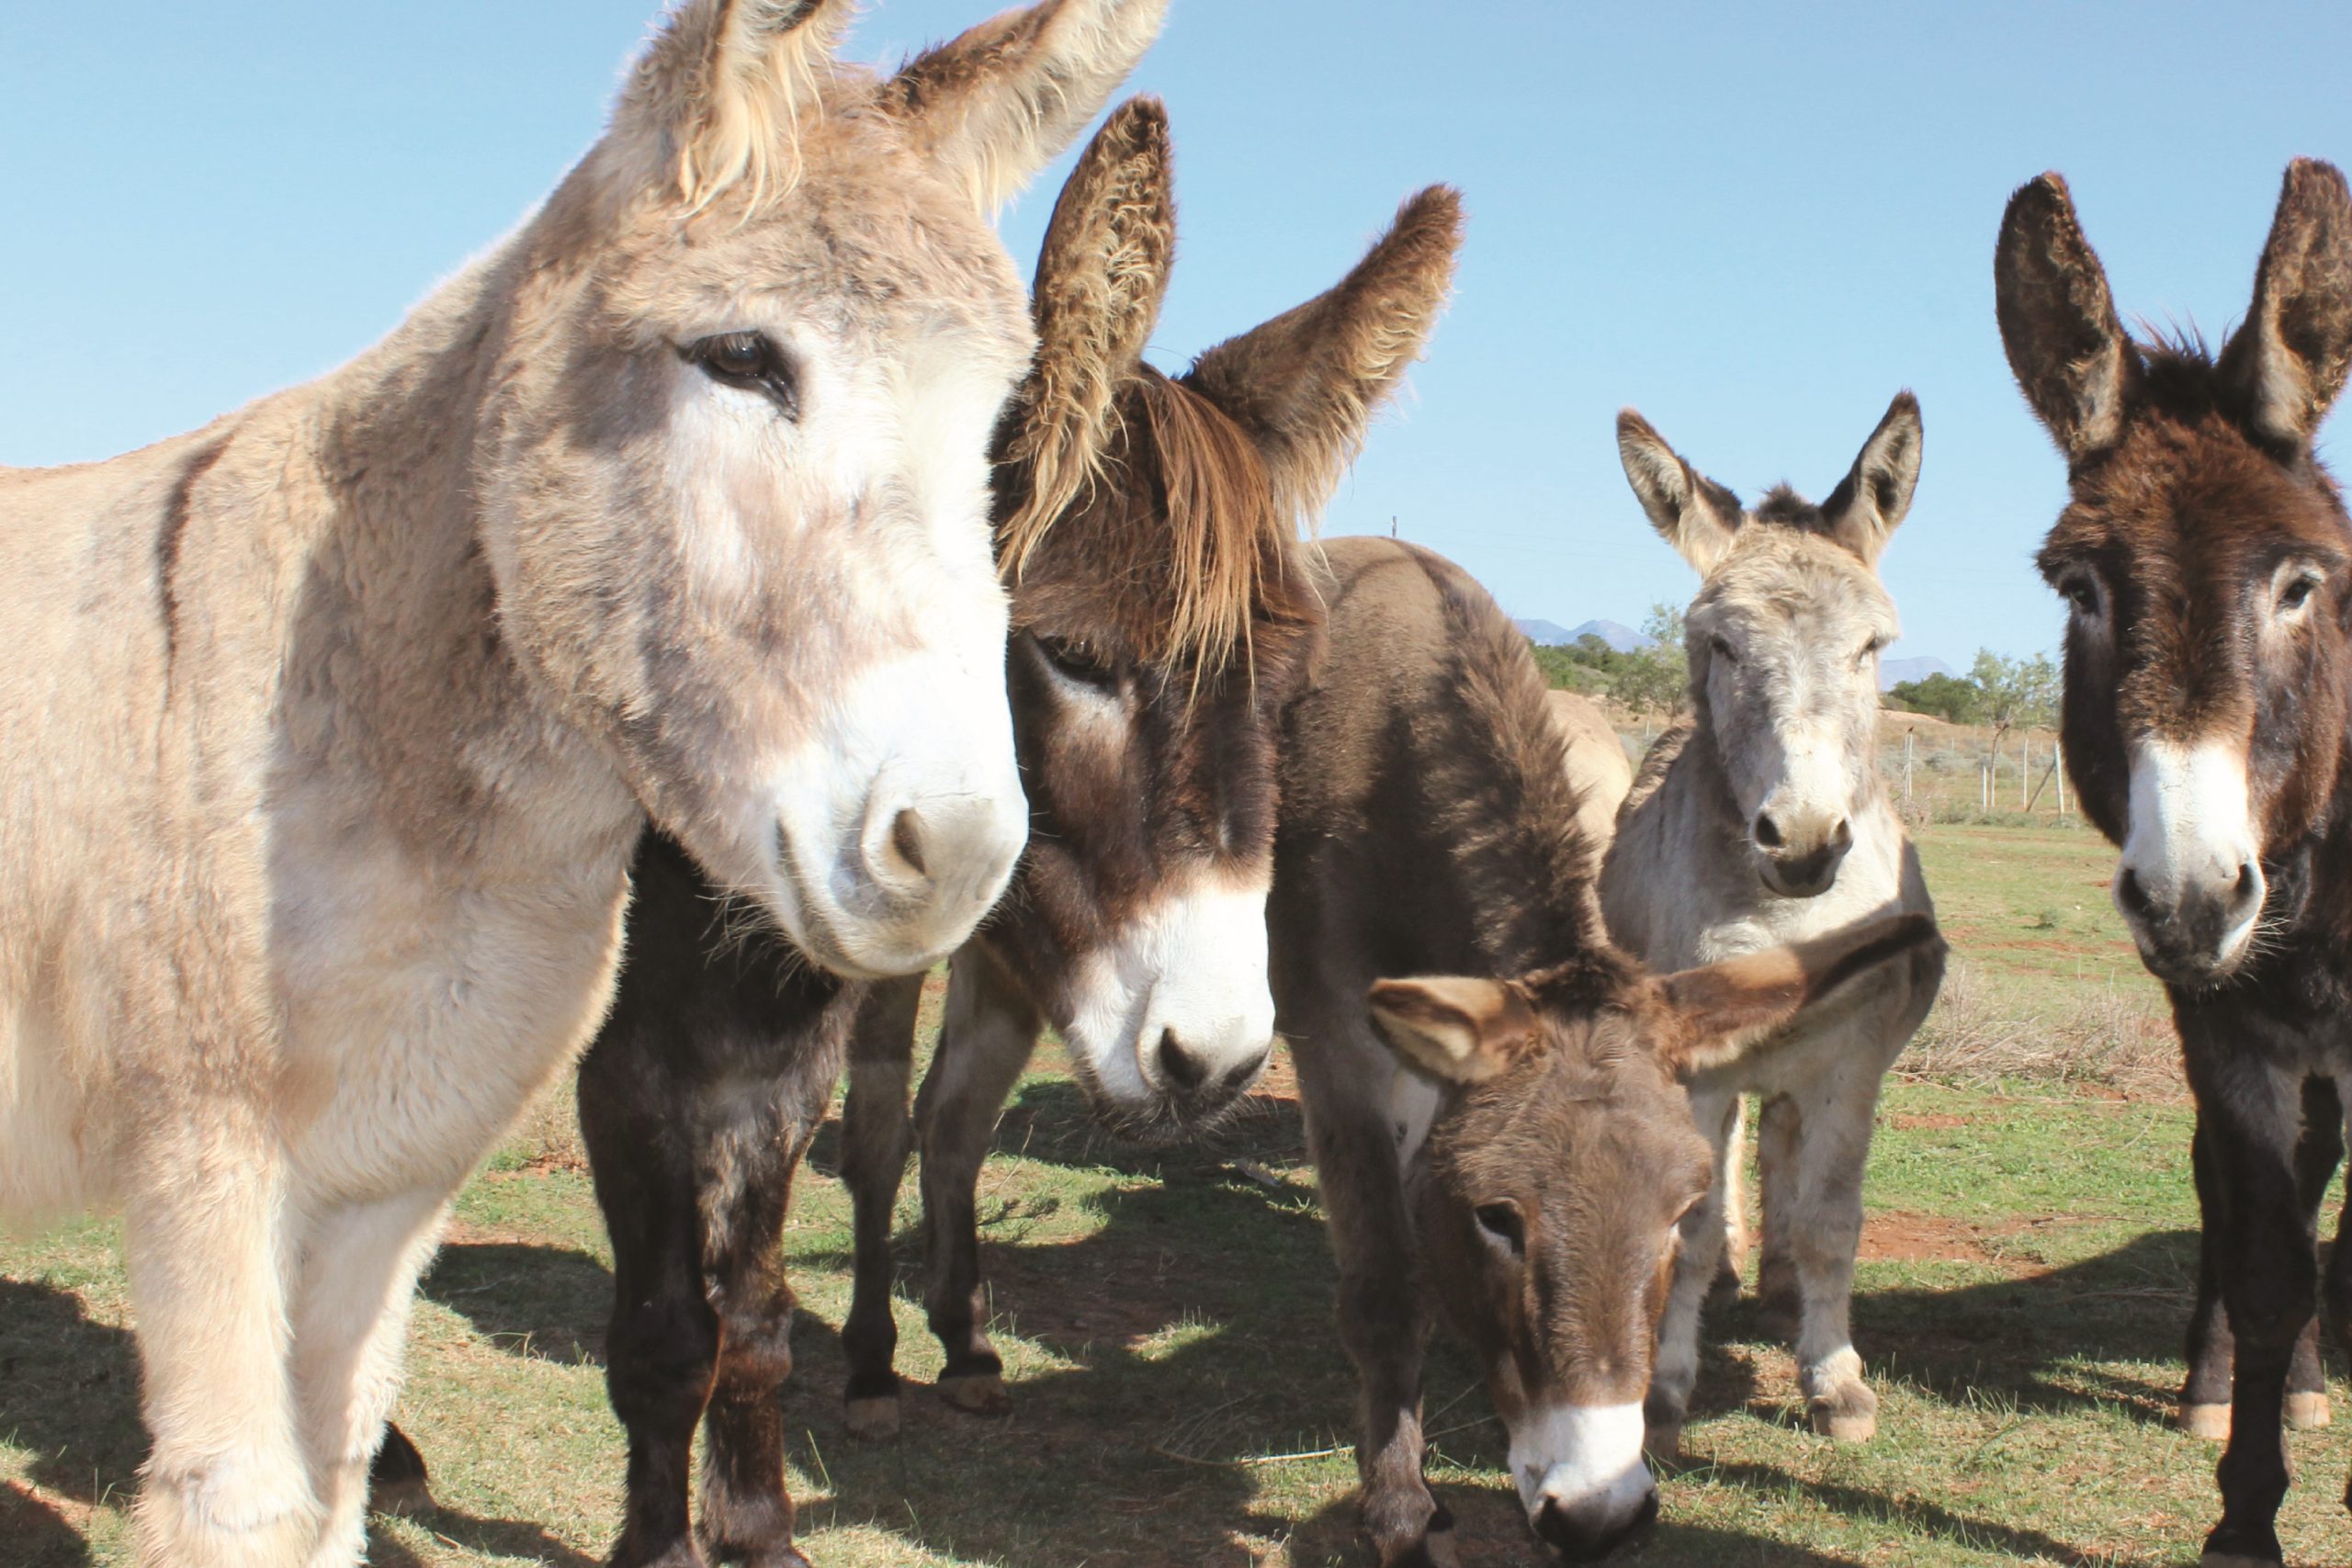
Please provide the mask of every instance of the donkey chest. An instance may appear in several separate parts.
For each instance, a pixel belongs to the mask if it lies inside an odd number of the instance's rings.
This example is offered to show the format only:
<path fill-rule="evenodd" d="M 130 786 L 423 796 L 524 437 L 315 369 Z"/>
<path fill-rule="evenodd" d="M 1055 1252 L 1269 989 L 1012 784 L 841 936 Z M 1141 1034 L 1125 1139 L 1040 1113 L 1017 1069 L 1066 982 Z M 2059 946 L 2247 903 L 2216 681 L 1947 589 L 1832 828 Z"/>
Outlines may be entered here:
<path fill-rule="evenodd" d="M 290 1131 L 304 1195 L 315 1201 L 353 1200 L 459 1181 L 521 1108 L 584 1043 L 610 993 L 627 893 L 626 859 L 638 828 L 633 811 L 581 811 L 568 855 L 539 827 L 489 818 L 476 825 L 469 853 L 435 855 L 374 815 L 350 815 L 347 795 L 310 783 L 281 793 L 272 812 L 270 956 L 286 1022 L 282 1123 Z"/>

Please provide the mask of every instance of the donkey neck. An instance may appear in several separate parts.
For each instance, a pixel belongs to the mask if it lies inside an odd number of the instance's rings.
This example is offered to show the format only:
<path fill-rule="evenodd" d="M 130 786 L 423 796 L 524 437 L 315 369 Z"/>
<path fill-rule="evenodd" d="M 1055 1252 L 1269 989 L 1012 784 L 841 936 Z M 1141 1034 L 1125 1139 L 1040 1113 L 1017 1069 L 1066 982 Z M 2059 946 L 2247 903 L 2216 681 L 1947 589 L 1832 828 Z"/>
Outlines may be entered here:
<path fill-rule="evenodd" d="M 529 227 L 442 286 L 386 339 L 311 389 L 303 494 L 286 503 L 316 509 L 288 630 L 280 790 L 307 782 L 368 798 L 370 813 L 414 849 L 479 854 L 494 837 L 510 852 L 515 828 L 533 816 L 563 820 L 624 850 L 637 810 L 624 784 L 589 742 L 549 712 L 500 627 L 495 581 L 485 551 L 477 464 L 486 397 Z M 553 789 L 573 812 L 535 813 L 532 795 Z"/>

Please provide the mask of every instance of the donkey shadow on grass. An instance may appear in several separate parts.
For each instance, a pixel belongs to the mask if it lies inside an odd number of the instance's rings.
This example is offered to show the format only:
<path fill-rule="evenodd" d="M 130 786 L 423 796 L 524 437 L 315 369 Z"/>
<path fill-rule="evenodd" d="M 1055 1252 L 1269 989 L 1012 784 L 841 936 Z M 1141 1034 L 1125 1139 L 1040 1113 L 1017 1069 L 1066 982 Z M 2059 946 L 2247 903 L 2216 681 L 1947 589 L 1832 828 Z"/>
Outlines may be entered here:
<path fill-rule="evenodd" d="M 70 1291 L 39 1283 L 0 1278 L 0 1437 L 34 1455 L 27 1472 L 42 1490 L 88 1507 L 124 1507 L 134 1494 L 148 1446 L 139 1410 L 139 1370 L 135 1344 L 124 1329 L 90 1319 L 81 1300 Z M 85 1568 L 96 1560 L 82 1532 L 49 1502 L 15 1483 L 0 1483 L 0 1560 L 10 1568 Z M 477 1551 L 543 1561 L 562 1568 L 593 1568 L 593 1562 L 525 1521 L 487 1519 L 445 1509 L 429 1521 L 435 1533 Z M 378 1533 L 368 1558 L 375 1568 L 429 1568 L 425 1562 Z"/>

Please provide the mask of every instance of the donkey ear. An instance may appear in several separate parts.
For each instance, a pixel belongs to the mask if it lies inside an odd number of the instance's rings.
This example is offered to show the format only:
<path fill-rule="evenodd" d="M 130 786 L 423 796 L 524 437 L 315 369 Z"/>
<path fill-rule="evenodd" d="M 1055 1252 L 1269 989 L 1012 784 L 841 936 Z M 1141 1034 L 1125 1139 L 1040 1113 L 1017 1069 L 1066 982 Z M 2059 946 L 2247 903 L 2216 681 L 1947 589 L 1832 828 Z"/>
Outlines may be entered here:
<path fill-rule="evenodd" d="M 1499 1074 L 1532 1047 L 1536 1037 L 1536 1017 L 1523 992 L 1507 982 L 1474 977 L 1441 976 L 1376 981 L 1369 991 L 1373 1020 L 1400 1055 L 1411 1064 L 1442 1079 L 1464 1083 L 1480 1081 Z"/>
<path fill-rule="evenodd" d="M 1790 1024 L 1803 1010 L 1822 1001 L 1841 987 L 1877 970 L 1943 945 L 1933 919 L 1923 914 L 1904 914 L 1794 946 L 1764 951 L 1664 976 L 1658 981 L 1669 1006 L 1679 1017 L 1683 1030 L 1669 1064 L 1683 1077 L 1728 1065 Z"/>
<path fill-rule="evenodd" d="M 1072 141 L 1138 62 L 1159 33 L 1168 0 L 1042 0 L 1039 4 L 1003 14 L 910 61 L 890 83 L 896 109 L 938 165 L 967 187 L 978 209 L 990 212 Z"/>
<path fill-rule="evenodd" d="M 1248 429 L 1266 457 L 1280 503 L 1295 515 L 1311 516 L 1321 508 L 1362 444 L 1370 416 L 1419 355 L 1450 290 L 1463 223 L 1460 195 L 1449 186 L 1431 186 L 1405 203 L 1390 230 L 1335 288 L 1203 354 L 1183 379 Z"/>
<path fill-rule="evenodd" d="M 2010 367 L 2030 406 L 2071 461 L 2110 446 L 2120 436 L 2137 359 L 2119 321 L 2103 266 L 2081 231 L 2065 182 L 2049 172 L 2015 191 L 2004 214 L 1995 262 L 1997 321 Z"/>
<path fill-rule="evenodd" d="M 1139 96 L 1115 110 L 1088 146 L 1059 196 L 1044 241 L 1033 295 L 1039 344 L 1005 456 L 1013 488 L 1027 499 L 1000 529 L 1008 575 L 1016 581 L 1026 556 L 1099 467 L 1106 451 L 1117 388 L 1138 364 L 1164 299 L 1175 243 L 1168 127 L 1164 107 L 1155 99 Z"/>
<path fill-rule="evenodd" d="M 751 179 L 756 198 L 768 183 L 770 159 L 790 141 L 790 127 L 810 102 L 854 9 L 851 0 L 691 0 L 678 8 L 636 65 L 623 98 L 619 119 L 662 148 L 667 173 L 687 204 L 702 207 L 739 179 Z"/>
<path fill-rule="evenodd" d="M 2352 372 L 2352 198 L 2342 173 L 2327 163 L 2298 158 L 2286 172 L 2274 222 L 2258 267 L 2249 317 L 2227 344 L 2219 361 L 2222 377 L 2241 391 L 2256 433 L 2273 441 L 2299 446 L 2310 439 Z"/>
<path fill-rule="evenodd" d="M 1908 389 L 1898 393 L 1843 480 L 1824 503 L 1823 512 L 1838 541 L 1872 565 L 1908 511 L 1916 490 L 1922 458 L 1922 427 L 1918 403 Z"/>
<path fill-rule="evenodd" d="M 1735 495 L 1726 488 L 1698 474 L 1636 411 L 1627 407 L 1617 419 L 1618 448 L 1625 475 L 1656 530 L 1702 578 L 1711 573 L 1727 553 L 1745 514 Z"/>

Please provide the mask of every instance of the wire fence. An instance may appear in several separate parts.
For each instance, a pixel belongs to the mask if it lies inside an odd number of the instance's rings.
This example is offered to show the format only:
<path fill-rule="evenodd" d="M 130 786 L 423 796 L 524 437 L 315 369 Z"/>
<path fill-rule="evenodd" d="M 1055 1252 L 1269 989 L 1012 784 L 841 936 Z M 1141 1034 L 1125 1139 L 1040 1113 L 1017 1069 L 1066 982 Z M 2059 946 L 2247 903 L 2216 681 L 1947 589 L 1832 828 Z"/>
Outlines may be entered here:
<path fill-rule="evenodd" d="M 1905 820 L 1917 824 L 1941 822 L 1994 822 L 2081 826 L 2083 820 L 2064 767 L 2063 751 L 2056 733 L 2042 729 L 2011 729 L 2004 733 L 1987 726 L 1955 726 L 1927 716 L 1889 711 L 1882 715 L 1878 759 L 1880 772 Z M 1611 716 L 1635 765 L 1665 724 L 1657 718 L 1614 710 Z"/>

